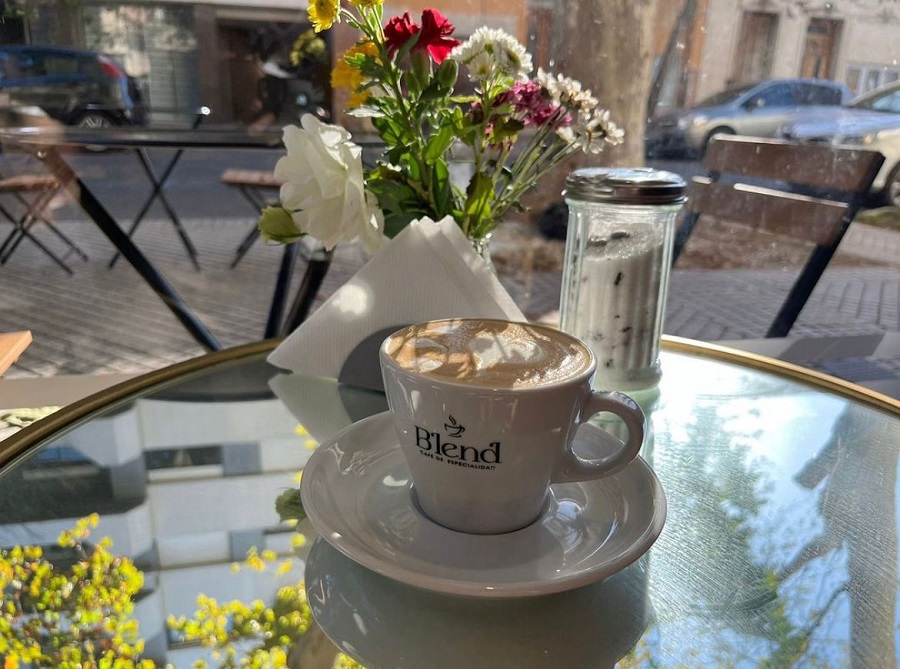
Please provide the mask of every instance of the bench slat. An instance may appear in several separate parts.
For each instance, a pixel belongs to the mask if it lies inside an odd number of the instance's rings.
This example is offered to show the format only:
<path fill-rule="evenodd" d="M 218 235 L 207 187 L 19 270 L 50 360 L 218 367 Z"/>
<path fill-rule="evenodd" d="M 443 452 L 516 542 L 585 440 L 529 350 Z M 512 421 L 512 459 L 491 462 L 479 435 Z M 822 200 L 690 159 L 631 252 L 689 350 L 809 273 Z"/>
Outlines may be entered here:
<path fill-rule="evenodd" d="M 830 201 L 743 184 L 722 184 L 703 177 L 695 177 L 692 182 L 687 206 L 689 211 L 704 215 L 736 222 L 755 228 L 811 242 L 817 245 L 829 245 L 834 243 L 842 232 L 849 207 L 846 203 Z"/>

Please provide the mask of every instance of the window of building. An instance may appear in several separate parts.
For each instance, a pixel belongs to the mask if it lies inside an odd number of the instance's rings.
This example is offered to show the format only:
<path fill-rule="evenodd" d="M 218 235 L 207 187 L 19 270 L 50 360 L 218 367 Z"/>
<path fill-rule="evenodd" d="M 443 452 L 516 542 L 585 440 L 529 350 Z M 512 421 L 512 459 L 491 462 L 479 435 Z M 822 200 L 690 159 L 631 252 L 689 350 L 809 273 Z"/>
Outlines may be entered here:
<path fill-rule="evenodd" d="M 845 78 L 845 82 L 854 94 L 860 95 L 896 81 L 900 80 L 900 67 L 896 66 L 853 64 L 847 67 Z"/>

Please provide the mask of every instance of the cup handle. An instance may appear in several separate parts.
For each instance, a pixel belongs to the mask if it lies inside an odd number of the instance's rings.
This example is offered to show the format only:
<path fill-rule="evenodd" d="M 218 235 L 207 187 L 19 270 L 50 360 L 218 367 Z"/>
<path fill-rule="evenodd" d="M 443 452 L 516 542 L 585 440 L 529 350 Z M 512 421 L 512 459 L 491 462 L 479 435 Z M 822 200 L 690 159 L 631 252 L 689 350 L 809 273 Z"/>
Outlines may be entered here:
<path fill-rule="evenodd" d="M 560 483 L 584 481 L 604 477 L 615 473 L 627 466 L 638 454 L 644 441 L 646 419 L 639 405 L 631 397 L 619 392 L 609 392 L 593 391 L 581 411 L 579 427 L 591 428 L 595 432 L 590 438 L 594 442 L 601 441 L 617 450 L 596 459 L 587 460 L 572 452 L 571 446 L 555 474 L 551 479 L 551 483 Z M 628 432 L 628 438 L 624 444 L 617 438 L 597 426 L 585 424 L 590 417 L 601 412 L 611 412 L 623 420 Z"/>

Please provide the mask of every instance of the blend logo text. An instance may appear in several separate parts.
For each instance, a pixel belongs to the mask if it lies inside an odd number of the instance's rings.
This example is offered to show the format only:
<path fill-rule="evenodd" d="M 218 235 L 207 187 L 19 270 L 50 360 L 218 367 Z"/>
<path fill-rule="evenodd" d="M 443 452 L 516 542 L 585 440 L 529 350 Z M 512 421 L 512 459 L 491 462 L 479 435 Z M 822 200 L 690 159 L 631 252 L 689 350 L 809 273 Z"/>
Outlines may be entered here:
<path fill-rule="evenodd" d="M 444 426 L 448 433 L 444 435 L 419 426 L 415 427 L 416 446 L 420 449 L 421 454 L 452 465 L 473 469 L 492 470 L 501 463 L 501 445 L 499 441 L 490 443 L 486 446 L 481 448 L 477 446 L 464 444 L 453 441 L 447 438 L 458 438 L 465 429 L 457 423 L 451 415 L 449 422 Z"/>

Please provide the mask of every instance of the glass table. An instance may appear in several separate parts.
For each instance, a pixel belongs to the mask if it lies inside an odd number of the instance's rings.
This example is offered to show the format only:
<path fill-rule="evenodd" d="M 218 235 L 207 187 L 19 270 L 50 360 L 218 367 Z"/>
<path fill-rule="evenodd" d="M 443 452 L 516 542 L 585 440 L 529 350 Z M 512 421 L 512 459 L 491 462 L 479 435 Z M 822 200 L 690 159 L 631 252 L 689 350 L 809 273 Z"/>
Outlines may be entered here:
<path fill-rule="evenodd" d="M 853 385 L 766 358 L 670 337 L 663 347 L 664 376 L 657 396 L 642 397 L 653 427 L 642 454 L 661 480 L 668 502 L 667 524 L 654 546 L 630 566 L 600 583 L 549 595 L 486 600 L 418 590 L 364 569 L 331 547 L 306 523 L 280 522 L 275 500 L 298 487 L 298 474 L 317 445 L 354 421 L 386 409 L 382 394 L 340 385 L 335 380 L 287 374 L 266 365 L 272 341 L 218 352 L 140 377 L 66 407 L 0 443 L 0 546 L 41 546 L 48 561 L 66 551 L 55 544 L 59 533 L 94 513 L 100 517 L 88 544 L 110 536 L 113 554 L 129 556 L 145 576 L 133 610 L 146 657 L 182 668 L 210 655 L 176 619 L 195 617 L 199 595 L 273 608 L 283 623 L 291 610 L 306 615 L 296 635 L 271 642 L 284 648 L 290 666 L 332 667 L 338 649 L 367 667 L 473 667 L 896 666 L 898 651 L 897 456 L 900 445 L 900 403 Z M 252 636 L 261 628 L 243 625 L 234 607 L 221 615 L 222 640 Z M 234 645 L 240 655 L 264 642 L 243 638 Z"/>

